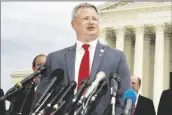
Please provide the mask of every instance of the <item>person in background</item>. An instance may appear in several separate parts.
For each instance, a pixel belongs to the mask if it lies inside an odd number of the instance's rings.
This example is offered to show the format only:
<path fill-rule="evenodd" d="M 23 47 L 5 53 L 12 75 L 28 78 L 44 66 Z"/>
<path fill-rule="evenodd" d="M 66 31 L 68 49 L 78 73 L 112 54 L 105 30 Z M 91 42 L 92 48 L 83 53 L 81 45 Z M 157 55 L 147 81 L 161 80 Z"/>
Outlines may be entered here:
<path fill-rule="evenodd" d="M 140 78 L 135 76 L 131 76 L 131 79 L 132 87 L 137 93 L 137 98 L 135 104 L 135 110 L 133 114 L 136 115 L 154 115 L 156 114 L 155 111 L 154 105 L 152 100 L 139 94 L 139 90 L 141 86 L 141 80 Z"/>
<path fill-rule="evenodd" d="M 44 54 L 39 54 L 41 55 L 37 55 L 33 60 L 32 65 L 32 69 L 35 73 L 37 71 L 40 66 L 45 64 L 46 60 L 46 57 L 48 57 Z M 39 85 L 41 75 L 39 75 L 34 79 L 35 83 L 36 87 L 35 85 L 35 91 L 37 89 L 38 83 Z"/>
<path fill-rule="evenodd" d="M 158 107 L 158 110 L 157 115 L 172 115 L 172 105 L 171 107 L 172 99 L 172 89 L 167 89 L 169 90 L 164 90 L 161 95 Z"/>
<path fill-rule="evenodd" d="M 2 115 L 6 115 L 6 109 L 5 104 L 5 100 L 1 100 L 1 97 L 4 96 L 4 92 L 3 89 L 0 88 L 0 114 Z"/>
<path fill-rule="evenodd" d="M 38 76 L 36 76 L 34 80 L 28 84 L 24 86 L 20 92 L 16 93 L 15 96 L 15 102 L 13 101 L 12 103 L 12 99 L 7 99 L 11 102 L 8 112 L 8 114 L 14 114 L 10 112 L 13 111 L 11 112 L 15 112 L 15 114 L 17 114 L 21 113 L 23 115 L 29 115 L 30 111 L 34 104 L 35 96 L 36 89 L 40 81 L 40 75 Z M 39 66 L 45 64 L 46 59 L 46 55 L 42 54 L 37 55 L 35 58 L 34 58 L 32 62 L 32 66 L 33 72 L 36 72 L 38 70 Z"/>
<path fill-rule="evenodd" d="M 23 108 L 23 113 L 21 114 L 25 115 L 28 115 L 34 105 L 35 101 L 35 94 L 37 87 L 38 86 L 40 81 L 41 75 L 39 75 L 35 77 L 34 80 L 33 85 L 30 90 L 30 92 L 26 100 L 26 102 Z M 32 62 L 32 69 L 34 72 L 38 71 L 38 69 L 40 66 L 45 64 L 46 60 L 46 55 L 44 54 L 40 54 L 36 56 L 35 56 Z M 26 95 L 26 92 L 25 93 Z"/>

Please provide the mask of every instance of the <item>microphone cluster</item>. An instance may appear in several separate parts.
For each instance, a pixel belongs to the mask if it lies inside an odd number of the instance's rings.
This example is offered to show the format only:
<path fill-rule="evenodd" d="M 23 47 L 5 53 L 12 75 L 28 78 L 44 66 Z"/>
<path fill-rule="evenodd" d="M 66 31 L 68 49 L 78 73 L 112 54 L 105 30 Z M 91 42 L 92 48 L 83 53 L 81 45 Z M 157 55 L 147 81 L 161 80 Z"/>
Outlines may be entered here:
<path fill-rule="evenodd" d="M 35 105 L 32 109 L 28 114 L 29 115 L 57 115 L 59 111 L 64 111 L 65 115 L 89 115 L 93 112 L 99 101 L 105 93 L 103 91 L 107 91 L 107 87 L 110 87 L 111 102 L 109 103 L 109 107 L 111 108 L 107 108 L 108 112 L 107 111 L 108 115 L 115 115 L 116 96 L 120 87 L 120 83 L 121 79 L 120 78 L 116 73 L 112 72 L 109 75 L 109 77 L 106 77 L 106 74 L 102 71 L 98 72 L 95 77 L 91 77 L 90 79 L 85 79 L 81 82 L 80 86 L 75 94 L 74 93 L 75 88 L 77 88 L 77 83 L 74 81 L 69 82 L 67 85 L 62 85 L 57 89 L 57 85 L 55 85 L 59 83 L 63 80 L 64 76 L 64 71 L 61 69 L 57 69 L 52 72 L 51 76 L 51 80 L 41 96 L 38 100 Z M 13 97 L 11 98 L 14 99 L 15 94 L 28 84 L 32 82 L 34 82 L 35 77 L 41 74 L 46 68 L 44 65 L 39 68 L 37 72 L 35 72 L 27 77 L 23 80 L 19 82 L 6 93 L 5 96 L 1 97 L 0 100 L 4 100 L 9 97 Z M 125 102 L 123 107 L 122 114 L 120 115 L 131 115 L 131 108 L 135 102 L 136 98 L 136 94 L 133 90 L 129 89 L 124 94 L 123 101 Z M 18 114 L 14 109 L 11 109 L 11 113 L 17 113 L 17 115 L 23 114 L 22 113 L 22 108 Z M 66 107 L 68 108 L 64 109 L 62 109 Z M 109 86 L 107 85 L 109 82 Z M 72 96 L 72 98 L 68 97 Z"/>

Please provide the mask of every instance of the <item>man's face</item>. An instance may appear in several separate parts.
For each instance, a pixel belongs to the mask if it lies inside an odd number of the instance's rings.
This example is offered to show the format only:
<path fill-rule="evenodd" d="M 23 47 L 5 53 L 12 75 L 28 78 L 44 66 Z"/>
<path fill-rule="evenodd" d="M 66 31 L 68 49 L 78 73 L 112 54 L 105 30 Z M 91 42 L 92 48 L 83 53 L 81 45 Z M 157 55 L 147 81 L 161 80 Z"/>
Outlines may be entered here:
<path fill-rule="evenodd" d="M 46 58 L 45 56 L 41 56 L 37 58 L 35 62 L 35 67 L 33 68 L 34 72 L 38 70 L 39 66 L 45 64 Z"/>
<path fill-rule="evenodd" d="M 96 11 L 92 8 L 80 8 L 77 13 L 77 15 L 72 22 L 72 26 L 74 30 L 75 30 L 77 34 L 77 38 L 81 41 L 85 41 L 88 42 L 93 40 L 97 38 L 99 34 L 99 24 L 98 15 Z"/>
<path fill-rule="evenodd" d="M 137 77 L 131 76 L 132 87 L 138 94 L 138 92 L 140 88 Z"/>

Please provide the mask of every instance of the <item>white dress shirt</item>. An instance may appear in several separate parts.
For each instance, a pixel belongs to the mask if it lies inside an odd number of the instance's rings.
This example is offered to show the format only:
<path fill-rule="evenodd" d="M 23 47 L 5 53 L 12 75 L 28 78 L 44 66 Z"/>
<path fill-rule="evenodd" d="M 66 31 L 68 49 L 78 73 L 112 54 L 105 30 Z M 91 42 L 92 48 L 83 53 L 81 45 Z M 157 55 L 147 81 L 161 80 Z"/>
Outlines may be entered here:
<path fill-rule="evenodd" d="M 135 104 L 135 108 L 137 106 L 139 95 L 139 94 L 138 92 Z"/>
<path fill-rule="evenodd" d="M 82 42 L 77 40 L 76 45 L 76 50 L 75 65 L 75 80 L 77 84 L 78 82 L 79 69 L 80 67 L 81 61 L 84 55 L 85 51 L 83 47 L 81 46 L 86 43 L 82 43 Z M 89 47 L 89 57 L 90 61 L 89 59 L 90 65 L 90 71 L 91 73 L 91 69 L 94 56 L 96 47 L 98 40 L 97 39 L 91 42 L 87 43 L 87 44 L 91 45 Z"/>

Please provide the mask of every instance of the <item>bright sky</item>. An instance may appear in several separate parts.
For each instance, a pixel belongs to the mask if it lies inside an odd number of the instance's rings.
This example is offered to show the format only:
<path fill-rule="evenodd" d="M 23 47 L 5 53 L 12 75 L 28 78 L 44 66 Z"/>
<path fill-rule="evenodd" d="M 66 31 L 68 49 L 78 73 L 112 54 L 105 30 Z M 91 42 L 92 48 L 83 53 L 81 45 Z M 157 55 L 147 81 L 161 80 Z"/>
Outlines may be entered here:
<path fill-rule="evenodd" d="M 1 86 L 5 92 L 12 87 L 11 79 L 10 74 L 14 71 L 22 69 L 26 69 L 31 68 L 31 64 L 34 57 L 39 54 L 42 53 L 48 54 L 50 52 L 55 51 L 74 44 L 76 39 L 75 34 L 71 27 L 71 12 L 74 6 L 82 2 L 1 2 Z M 88 2 L 97 5 L 104 3 L 102 2 Z"/>

